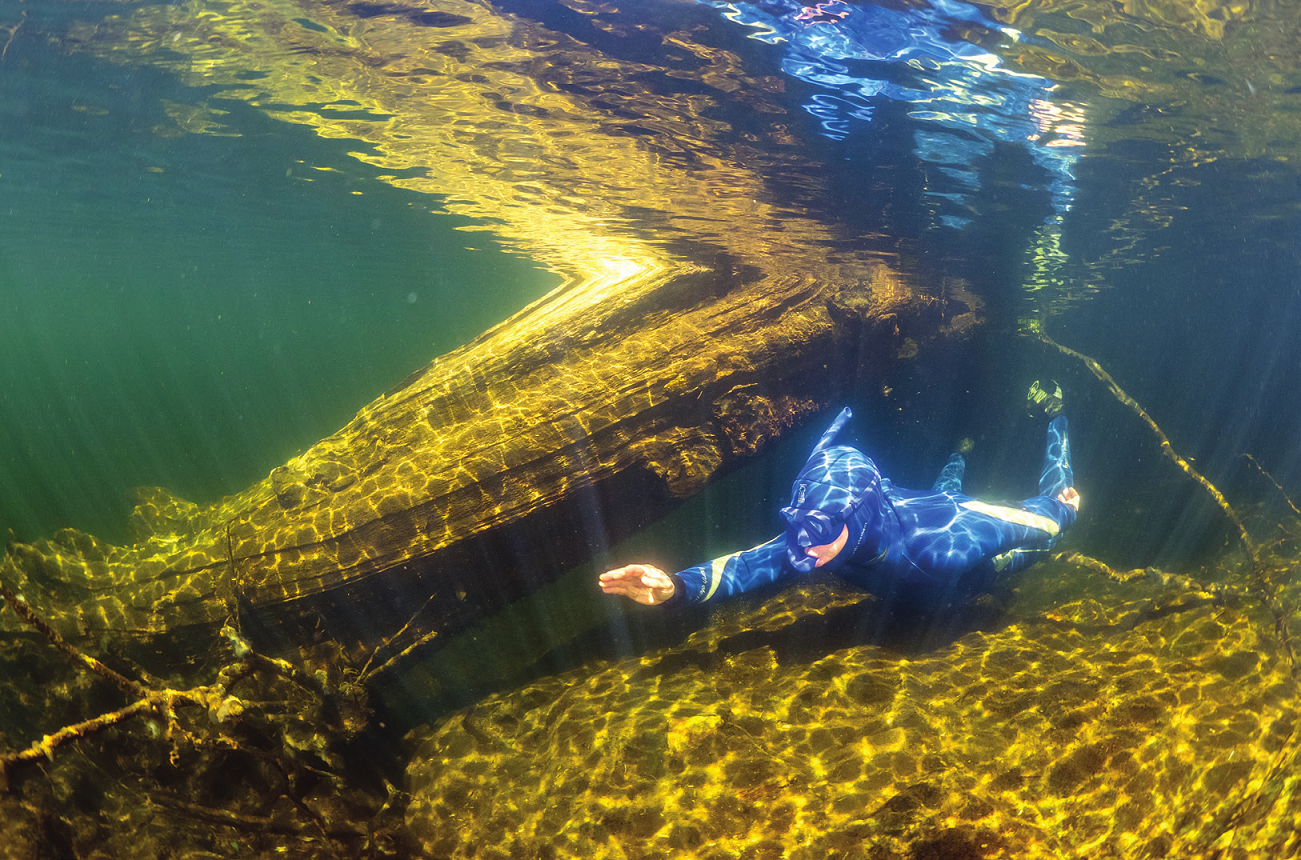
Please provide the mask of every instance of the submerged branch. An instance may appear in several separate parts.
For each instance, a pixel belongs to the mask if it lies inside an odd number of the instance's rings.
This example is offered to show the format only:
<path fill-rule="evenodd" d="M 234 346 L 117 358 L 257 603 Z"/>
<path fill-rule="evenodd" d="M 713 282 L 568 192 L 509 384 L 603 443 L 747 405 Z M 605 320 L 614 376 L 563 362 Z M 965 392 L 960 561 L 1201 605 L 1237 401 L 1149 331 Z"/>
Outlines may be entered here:
<path fill-rule="evenodd" d="M 17 24 L 6 26 L 0 26 L 0 31 L 8 31 L 8 37 L 2 49 L 0 49 L 0 60 L 4 59 L 9 49 L 12 45 L 18 31 L 27 20 L 27 13 L 24 9 Z"/>
<path fill-rule="evenodd" d="M 1298 509 L 1286 492 L 1274 477 L 1267 471 L 1247 452 L 1241 455 L 1254 465 L 1261 474 L 1271 482 L 1283 497 L 1285 501 L 1294 513 L 1301 518 L 1301 509 Z"/>
<path fill-rule="evenodd" d="M 358 723 L 366 714 L 365 695 L 355 684 L 345 683 L 335 689 L 316 674 L 307 673 L 286 661 L 257 653 L 231 626 L 221 631 L 231 644 L 236 660 L 220 669 L 215 683 L 182 690 L 168 688 L 155 689 L 130 680 L 70 645 L 1 580 L 0 593 L 8 606 L 78 665 L 110 680 L 136 699 L 129 705 L 62 728 L 19 751 L 0 752 L 0 793 L 8 790 L 8 777 L 20 766 L 54 758 L 55 749 L 83 740 L 139 716 L 156 716 L 166 724 L 161 739 L 172 746 L 170 757 L 174 765 L 178 761 L 181 742 L 199 746 L 203 740 L 191 733 L 201 731 L 192 724 L 183 727 L 176 711 L 185 708 L 204 708 L 207 712 L 207 725 L 215 726 L 221 744 L 256 755 L 259 751 L 246 749 L 222 726 L 228 722 L 239 723 L 250 710 L 267 715 L 274 713 L 277 702 L 246 702 L 231 694 L 231 689 L 242 680 L 257 673 L 277 677 L 309 694 L 308 709 L 329 712 L 349 711 L 343 720 L 345 733 L 360 730 Z M 318 735 L 329 734 L 330 726 L 319 726 L 308 720 L 303 708 L 284 707 L 283 717 L 298 729 L 308 725 Z M 293 763 L 295 768 L 314 770 L 301 762 Z"/>
<path fill-rule="evenodd" d="M 1292 643 L 1288 621 L 1289 613 L 1278 599 L 1278 584 L 1272 578 L 1258 547 L 1248 532 L 1242 519 L 1216 487 L 1176 453 L 1168 438 L 1156 423 L 1134 399 L 1130 397 L 1096 360 L 1057 343 L 1041 332 L 1038 336 L 1047 344 L 1083 362 L 1097 378 L 1106 384 L 1116 398 L 1129 407 L 1149 426 L 1158 439 L 1162 453 L 1174 462 L 1209 494 L 1236 528 L 1247 553 L 1251 578 L 1250 587 L 1273 616 L 1276 633 L 1294 673 L 1299 669 Z M 1077 558 L 1063 559 L 1076 561 L 1123 582 L 1139 578 L 1140 571 L 1115 572 L 1100 562 L 1074 554 Z M 1199 583 L 1187 577 L 1178 577 L 1186 586 L 1211 593 L 1227 593 L 1227 587 Z M 1141 573 L 1148 576 L 1151 569 L 1145 569 Z M 1261 473 L 1273 480 L 1262 468 Z M 1168 578 L 1175 575 L 1160 574 Z"/>
<path fill-rule="evenodd" d="M 15 767 L 44 759 L 53 761 L 55 749 L 82 740 L 133 718 L 152 714 L 165 716 L 167 724 L 163 739 L 171 742 L 178 730 L 182 739 L 195 740 L 188 731 L 180 729 L 176 711 L 177 707 L 202 707 L 207 709 L 212 722 L 220 723 L 243 714 L 247 704 L 228 694 L 227 687 L 220 683 L 213 685 L 196 687 L 188 690 L 143 690 L 143 696 L 130 705 L 60 729 L 21 751 L 0 754 L 0 791 L 7 790 L 7 777 Z"/>
<path fill-rule="evenodd" d="M 84 654 L 64 640 L 62 636 L 39 617 L 23 599 L 10 590 L 3 580 L 0 580 L 0 595 L 22 620 L 44 635 L 54 646 L 67 655 L 80 666 L 112 682 L 129 695 L 142 697 L 149 693 L 147 689 L 138 683 L 127 678 L 96 659 Z"/>
<path fill-rule="evenodd" d="M 436 630 L 425 634 L 381 665 L 362 675 L 361 680 L 365 682 L 386 671 L 410 654 L 427 643 L 433 641 L 441 632 Z"/>
<path fill-rule="evenodd" d="M 1144 580 L 1152 580 L 1163 586 L 1172 586 L 1188 592 L 1218 598 L 1228 595 L 1239 596 L 1247 596 L 1247 589 L 1229 584 L 1219 583 L 1205 583 L 1188 576 L 1166 572 L 1154 567 L 1141 568 L 1124 571 L 1119 571 L 1097 559 L 1072 550 L 1053 554 L 1052 560 L 1077 565 L 1101 574 L 1114 582 L 1126 584 Z"/>
<path fill-rule="evenodd" d="M 56 748 L 92 735 L 130 719 L 153 711 L 156 703 L 149 697 L 126 707 L 61 729 L 43 738 L 22 751 L 0 755 L 0 791 L 7 790 L 6 777 L 14 766 L 38 761 L 42 759 L 53 760 L 53 752 Z"/>
<path fill-rule="evenodd" d="M 1135 412 L 1150 428 L 1157 437 L 1162 453 L 1174 462 L 1209 494 L 1237 529 L 1253 566 L 1257 564 L 1257 549 L 1238 514 L 1215 486 L 1175 452 L 1168 438 L 1153 419 L 1133 398 L 1129 396 L 1095 359 L 1057 343 L 1041 332 L 1038 336 L 1047 344 L 1083 362 L 1099 380 L 1106 384 L 1116 398 Z"/>
<path fill-rule="evenodd" d="M 429 605 L 437 595 L 432 593 L 424 604 L 419 608 L 397 632 L 382 641 L 379 645 L 374 648 L 359 674 L 362 683 L 386 670 L 398 661 L 422 645 L 436 638 L 438 631 L 431 632 L 420 637 L 412 644 L 372 671 L 370 667 L 378 654 L 397 640 L 413 625 L 416 619 Z"/>

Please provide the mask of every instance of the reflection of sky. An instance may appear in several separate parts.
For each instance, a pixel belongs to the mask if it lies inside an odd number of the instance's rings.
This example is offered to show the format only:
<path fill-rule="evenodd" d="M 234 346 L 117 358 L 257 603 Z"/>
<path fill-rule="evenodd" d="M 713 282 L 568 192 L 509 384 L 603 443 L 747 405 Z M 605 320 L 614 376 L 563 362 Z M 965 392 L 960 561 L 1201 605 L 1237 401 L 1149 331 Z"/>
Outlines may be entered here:
<path fill-rule="evenodd" d="M 825 135 L 838 140 L 847 136 L 856 122 L 871 122 L 875 100 L 883 97 L 912 104 L 909 117 L 934 124 L 915 132 L 915 153 L 952 180 L 945 193 L 935 192 L 941 223 L 958 228 L 967 225 L 965 196 L 979 188 L 978 161 L 1000 141 L 1024 146 L 1036 163 L 1049 172 L 1048 189 L 1057 221 L 1070 207 L 1074 184 L 1073 168 L 1083 144 L 1083 117 L 1079 107 L 1050 100 L 1055 85 L 1047 79 L 1003 69 L 996 54 L 954 35 L 973 26 L 1018 38 L 1020 34 L 1001 27 L 973 6 L 954 0 L 930 0 L 926 7 L 891 9 L 860 3 L 853 6 L 839 0 L 809 4 L 783 0 L 749 3 L 697 0 L 721 10 L 726 18 L 752 29 L 751 38 L 784 47 L 783 71 L 821 88 L 803 107 L 818 119 Z"/>

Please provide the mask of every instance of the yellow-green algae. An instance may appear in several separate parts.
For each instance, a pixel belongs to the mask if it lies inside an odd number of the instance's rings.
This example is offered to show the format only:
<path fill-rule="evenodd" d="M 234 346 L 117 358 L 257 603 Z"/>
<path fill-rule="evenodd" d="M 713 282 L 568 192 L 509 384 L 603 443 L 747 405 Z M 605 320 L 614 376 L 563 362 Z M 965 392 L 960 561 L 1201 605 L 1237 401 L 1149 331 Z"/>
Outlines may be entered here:
<path fill-rule="evenodd" d="M 431 558 L 509 524 L 554 515 L 581 489 L 654 473 L 674 499 L 692 494 L 720 469 L 840 394 L 814 394 L 802 378 L 759 401 L 751 387 L 826 361 L 837 350 L 871 347 L 854 358 L 874 373 L 892 357 L 897 339 L 961 338 L 981 317 L 978 300 L 950 281 L 922 285 L 917 275 L 903 276 L 858 241 L 837 249 L 834 226 L 778 201 L 767 188 L 771 169 L 796 160 L 787 148 L 766 154 L 709 116 L 717 100 L 737 97 L 779 126 L 778 81 L 745 76 L 736 55 L 696 44 L 669 16 L 655 31 L 687 55 L 660 67 L 618 60 L 523 17 L 469 0 L 445 0 L 416 12 L 408 7 L 287 0 L 198 0 L 187 4 L 121 4 L 119 15 L 69 25 L 65 45 L 111 62 L 157 64 L 190 85 L 212 88 L 214 101 L 240 100 L 327 137 L 366 142 L 358 158 L 392 171 L 382 180 L 424 194 L 565 278 L 555 291 L 363 407 L 348 425 L 241 492 L 201 507 L 149 489 L 132 515 L 133 543 L 119 547 L 73 531 L 9 548 L 0 570 L 54 626 L 69 635 L 106 630 L 156 635 L 190 624 L 217 626 L 243 601 L 299 613 L 320 594 L 357 587 L 378 576 L 410 586 L 417 576 L 466 566 Z M 175 124 L 158 133 L 229 133 L 215 104 L 167 108 Z M 686 74 L 713 95 L 664 93 L 641 82 L 646 75 L 673 83 Z M 437 612 L 461 610 L 456 587 L 443 587 Z M 966 305 L 955 316 L 950 297 Z"/>
<path fill-rule="evenodd" d="M 813 585 L 786 592 L 753 610 L 729 613 L 723 627 L 702 631 L 683 645 L 634 659 L 599 663 L 482 701 L 427 733 L 409 767 L 408 827 L 427 857 L 733 858 L 928 857 L 1088 858 L 1111 857 L 1284 857 L 1298 849 L 1293 823 L 1301 809 L 1291 768 L 1298 701 L 1292 670 L 1269 614 L 1249 600 L 1228 606 L 1147 583 L 1118 586 L 1057 562 L 1033 570 L 1016 605 L 1033 613 L 1001 628 L 969 633 L 951 644 L 907 657 L 870 644 L 842 648 L 810 661 L 784 655 L 779 639 L 744 650 L 727 647 L 762 626 L 777 626 L 813 608 L 840 616 L 872 612 L 875 601 L 834 585 Z M 1067 590 L 1091 595 L 1050 608 Z"/>

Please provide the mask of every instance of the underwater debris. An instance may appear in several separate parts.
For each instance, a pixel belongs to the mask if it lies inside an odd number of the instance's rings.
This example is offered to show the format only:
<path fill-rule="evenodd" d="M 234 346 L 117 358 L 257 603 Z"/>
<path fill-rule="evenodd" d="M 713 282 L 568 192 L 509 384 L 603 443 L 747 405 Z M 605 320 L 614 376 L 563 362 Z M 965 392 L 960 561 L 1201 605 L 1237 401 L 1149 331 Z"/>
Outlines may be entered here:
<path fill-rule="evenodd" d="M 1274 617 L 1274 627 L 1294 672 L 1301 670 L 1297 662 L 1290 632 L 1291 620 L 1296 612 L 1282 604 L 1278 596 L 1284 581 L 1270 574 L 1295 573 L 1295 564 L 1280 564 L 1267 560 L 1248 531 L 1242 518 L 1219 490 L 1175 451 L 1167 436 L 1140 404 L 1126 393 L 1114 379 L 1095 359 L 1059 344 L 1041 331 L 1037 335 L 1043 342 L 1084 363 L 1095 376 L 1104 383 L 1118 400 L 1137 414 L 1149 427 L 1157 438 L 1162 452 L 1208 493 L 1235 527 L 1248 557 L 1250 576 L 1250 587 L 1268 608 Z M 1296 512 L 1296 507 L 1284 493 L 1288 505 Z"/>
<path fill-rule="evenodd" d="M 148 677 L 136 682 L 68 643 L 1 580 L 2 601 L 81 671 L 109 681 L 134 701 L 89 719 L 69 723 L 21 749 L 0 751 L 0 820 L 19 845 L 35 840 L 114 842 L 126 838 L 103 812 L 121 806 L 142 842 L 134 856 L 152 856 L 144 847 L 188 845 L 205 850 L 217 827 L 239 834 L 240 840 L 283 851 L 286 844 L 298 844 L 298 856 L 355 856 L 360 847 L 379 857 L 393 854 L 395 839 L 384 822 L 394 814 L 392 791 L 388 800 L 355 786 L 342 750 L 367 727 L 370 713 L 366 688 L 333 642 L 303 650 L 306 668 L 259 653 L 230 625 L 221 630 L 232 658 L 219 668 L 212 683 L 183 687 Z M 23 673 L 11 673 L 6 696 L 47 703 L 42 712 L 66 712 L 104 698 L 91 689 L 49 680 L 56 672 L 43 670 L 40 693 L 17 692 Z M 45 796 L 70 784 L 97 797 L 90 810 L 78 810 L 74 797 L 57 801 L 59 826 L 31 812 L 50 802 Z M 83 745 L 96 736 L 102 741 L 98 753 L 67 757 L 59 751 Z M 49 786 L 23 779 L 23 771 L 34 766 L 45 770 Z M 131 721 L 144 725 L 140 731 L 122 732 Z M 70 856 L 89 856 L 90 852 L 69 849 Z M 6 794 L 25 798 L 15 807 Z"/>
<path fill-rule="evenodd" d="M 819 653 L 784 643 L 780 628 L 828 615 L 827 629 L 873 629 L 847 615 L 880 610 L 880 601 L 839 595 L 833 584 L 801 582 L 753 610 L 726 610 L 681 646 L 627 660 L 595 664 L 486 699 L 415 736 L 420 748 L 408 766 L 407 827 L 427 854 L 457 858 L 476 856 L 486 843 L 503 856 L 658 857 L 874 857 L 1069 858 L 1107 856 L 1252 857 L 1291 855 L 1301 803 L 1301 778 L 1296 777 L 1301 706 L 1288 630 L 1297 594 L 1283 595 L 1265 571 L 1297 570 L 1296 540 L 1260 546 L 1224 496 L 1180 458 L 1155 422 L 1092 360 L 1073 351 L 1158 434 L 1164 452 L 1209 491 L 1241 531 L 1249 565 L 1228 553 L 1222 566 L 1228 581 L 1207 581 L 1150 567 L 1123 572 L 1079 552 L 1059 552 L 1026 579 L 1006 621 L 964 633 L 947 645 L 903 654 L 869 643 Z M 1103 575 L 1082 590 L 1078 574 Z"/>
<path fill-rule="evenodd" d="M 1241 455 L 1253 465 L 1263 477 L 1270 481 L 1273 486 L 1277 489 L 1287 505 L 1296 516 L 1301 520 L 1301 510 L 1292 501 L 1288 495 L 1270 473 L 1265 470 L 1250 454 L 1245 453 Z"/>
<path fill-rule="evenodd" d="M 27 20 L 27 12 L 24 8 L 17 23 L 10 25 L 0 25 L 0 32 L 7 33 L 7 38 L 2 48 L 0 48 L 0 61 L 5 58 L 17 35 L 18 31 Z"/>
<path fill-rule="evenodd" d="M 377 656 L 386 649 L 394 647 L 394 643 L 410 630 L 419 616 L 434 600 L 437 595 L 433 594 L 427 599 L 424 605 L 419 608 L 397 632 L 383 640 L 370 654 L 358 675 L 358 684 L 365 684 L 377 676 L 389 669 L 424 645 L 436 639 L 443 632 L 436 629 L 422 634 L 396 654 L 373 669 L 371 667 Z"/>
<path fill-rule="evenodd" d="M 366 724 L 365 684 L 436 634 L 416 631 L 425 603 L 354 672 L 332 642 L 291 661 L 261 656 L 234 627 L 224 626 L 215 683 L 193 686 L 115 672 L 127 686 L 62 647 L 53 656 L 142 700 L 102 715 L 117 720 L 49 747 L 88 751 L 91 733 L 105 741 L 91 756 L 48 755 L 33 744 L 24 763 L 5 770 L 14 793 L 52 793 L 28 804 L 69 818 L 64 827 L 121 845 L 138 838 L 137 818 L 153 814 L 149 839 L 200 845 L 211 854 L 321 857 L 406 854 L 440 857 L 543 856 L 597 860 L 654 854 L 666 858 L 726 857 L 933 856 L 1064 860 L 1163 853 L 1188 858 L 1286 856 L 1301 807 L 1301 778 L 1295 777 L 1301 702 L 1289 652 L 1258 589 L 1243 580 L 1235 546 L 1229 581 L 1211 582 L 1150 568 L 1122 572 L 1080 553 L 1061 553 L 1040 565 L 1010 606 L 934 646 L 907 652 L 845 639 L 875 628 L 863 619 L 892 612 L 882 601 L 827 580 L 803 582 L 765 601 L 731 606 L 678 646 L 626 660 L 593 663 L 489 698 L 413 735 L 404 791 L 355 782 L 345 740 Z M 15 840 L 37 841 L 41 827 L 0 793 L 0 824 L 18 820 Z M 1260 544 L 1261 562 L 1295 569 L 1295 543 Z M 100 791 L 93 814 L 66 814 L 76 785 Z M 21 780 L 21 767 L 42 767 L 48 778 Z M 216 833 L 238 836 L 216 847 L 203 843 Z M 1296 605 L 1292 581 L 1276 605 Z M 133 719 L 157 730 L 123 733 Z"/>
<path fill-rule="evenodd" d="M 828 361 L 856 368 L 860 381 L 883 379 L 900 354 L 923 354 L 932 344 L 961 341 L 985 321 L 982 303 L 953 278 L 929 283 L 872 243 L 842 243 L 836 226 L 776 203 L 769 191 L 774 170 L 791 162 L 786 148 L 767 155 L 716 117 L 715 100 L 742 96 L 747 128 L 760 116 L 785 141 L 793 129 L 773 93 L 777 78 L 753 80 L 732 50 L 699 44 L 672 14 L 637 32 L 675 47 L 661 73 L 643 51 L 633 60 L 491 4 L 452 2 L 455 14 L 370 14 L 390 4 L 206 1 L 192 7 L 150 4 L 119 17 L 71 24 L 62 44 L 112 63 L 160 69 L 330 138 L 359 135 L 373 144 L 363 161 L 382 170 L 376 180 L 424 194 L 558 277 L 557 289 L 462 347 L 446 353 L 360 410 L 352 421 L 253 485 L 213 505 L 190 505 L 155 490 L 136 507 L 132 546 L 111 546 L 75 533 L 8 549 L 33 584 L 17 583 L 56 629 L 158 635 L 191 623 L 219 626 L 238 600 L 300 622 L 330 602 L 369 601 L 421 578 L 420 598 L 444 584 L 431 615 L 489 614 L 591 556 L 589 541 L 545 541 L 536 537 L 582 527 L 585 499 L 617 494 L 626 499 L 608 537 L 624 536 L 843 395 L 854 375 L 821 372 Z M 628 84 L 659 73 L 694 82 L 684 92 Z M 223 133 L 211 122 L 174 117 L 176 133 Z M 492 576 L 483 558 L 523 560 L 510 575 Z M 59 593 L 90 581 L 75 610 Z M 321 109 L 321 81 L 329 80 L 331 108 Z"/>
<path fill-rule="evenodd" d="M 1226 596 L 1247 596 L 1248 589 L 1231 583 L 1203 582 L 1188 576 L 1166 572 L 1152 566 L 1126 571 L 1118 571 L 1098 559 L 1083 554 L 1076 551 L 1068 551 L 1053 554 L 1052 559 L 1079 566 L 1102 574 L 1113 581 L 1121 583 L 1129 583 L 1147 579 L 1151 579 L 1164 586 L 1172 586 L 1186 592 L 1205 595 L 1212 598 L 1220 599 Z"/>
<path fill-rule="evenodd" d="M 1038 335 L 1043 342 L 1084 363 L 1097 378 L 1106 384 L 1116 399 L 1133 410 L 1150 428 L 1158 440 L 1161 452 L 1181 469 L 1208 493 L 1237 529 L 1240 538 L 1250 557 L 1256 558 L 1256 547 L 1241 518 L 1216 487 L 1175 451 L 1167 436 L 1141 405 L 1126 393 L 1106 370 L 1095 359 L 1059 344 L 1040 331 Z"/>
<path fill-rule="evenodd" d="M 623 294 L 616 305 L 577 302 L 577 295 L 559 294 L 427 367 L 361 410 L 348 425 L 246 490 L 207 507 L 185 502 L 158 488 L 142 491 L 130 519 L 135 543 L 118 547 L 68 528 L 46 540 L 8 545 L 10 578 L 53 627 L 72 637 L 106 630 L 147 638 L 192 625 L 217 627 L 243 604 L 291 624 L 310 623 L 336 605 L 396 606 L 437 593 L 428 615 L 446 632 L 463 619 L 488 615 L 590 557 L 590 541 L 551 541 L 553 534 L 581 530 L 592 493 L 624 499 L 603 526 L 613 541 L 701 488 L 711 477 L 797 426 L 856 379 L 888 374 L 898 342 L 906 336 L 930 346 L 963 336 L 946 326 L 959 301 L 946 311 L 913 286 L 887 273 L 850 283 L 777 274 L 737 284 L 713 273 L 667 276 Z M 822 372 L 829 360 L 857 366 L 861 375 Z"/>

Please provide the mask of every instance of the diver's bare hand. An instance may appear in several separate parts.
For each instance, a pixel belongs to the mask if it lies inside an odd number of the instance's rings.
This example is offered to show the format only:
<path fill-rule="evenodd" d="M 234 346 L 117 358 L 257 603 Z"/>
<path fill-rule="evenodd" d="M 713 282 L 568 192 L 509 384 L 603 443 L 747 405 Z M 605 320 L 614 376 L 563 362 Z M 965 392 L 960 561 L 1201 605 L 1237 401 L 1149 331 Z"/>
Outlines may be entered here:
<path fill-rule="evenodd" d="M 639 564 L 632 564 L 601 574 L 599 578 L 600 586 L 605 593 L 621 595 L 644 605 L 653 606 L 661 604 L 671 598 L 675 592 L 674 581 L 666 573 L 653 565 Z"/>
<path fill-rule="evenodd" d="M 1078 512 L 1081 504 L 1081 497 L 1074 487 L 1068 487 L 1059 494 L 1057 499 L 1064 504 L 1071 506 Z"/>

